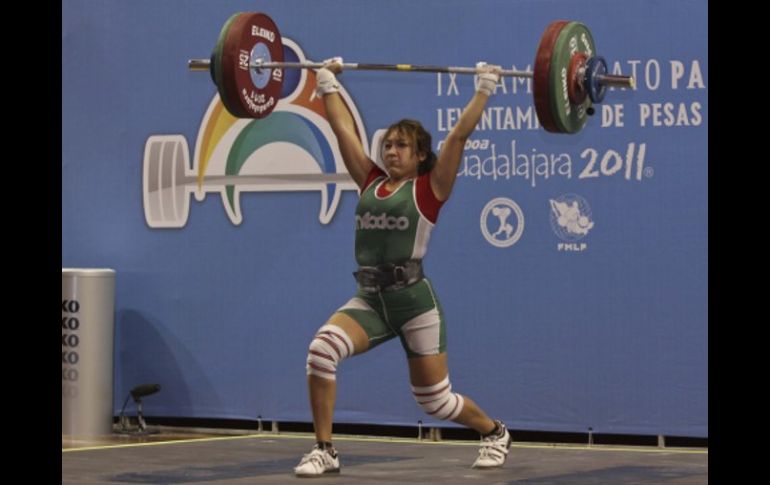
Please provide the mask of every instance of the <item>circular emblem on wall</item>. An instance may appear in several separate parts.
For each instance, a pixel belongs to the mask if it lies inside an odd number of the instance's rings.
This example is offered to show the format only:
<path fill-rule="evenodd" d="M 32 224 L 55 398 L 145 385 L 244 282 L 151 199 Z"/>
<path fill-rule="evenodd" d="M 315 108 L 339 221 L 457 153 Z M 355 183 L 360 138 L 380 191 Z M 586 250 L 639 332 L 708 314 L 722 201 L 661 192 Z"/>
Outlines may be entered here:
<path fill-rule="evenodd" d="M 481 231 L 486 240 L 494 246 L 502 248 L 511 246 L 519 240 L 522 234 L 524 227 L 524 216 L 522 211 L 518 204 L 512 200 L 504 197 L 500 197 L 494 199 L 487 203 L 481 212 L 480 223 Z"/>
<path fill-rule="evenodd" d="M 594 226 L 590 207 L 584 198 L 576 194 L 565 194 L 553 199 L 549 199 L 550 207 L 550 223 L 554 232 L 560 239 L 570 242 L 578 241 L 587 235 L 588 231 Z"/>

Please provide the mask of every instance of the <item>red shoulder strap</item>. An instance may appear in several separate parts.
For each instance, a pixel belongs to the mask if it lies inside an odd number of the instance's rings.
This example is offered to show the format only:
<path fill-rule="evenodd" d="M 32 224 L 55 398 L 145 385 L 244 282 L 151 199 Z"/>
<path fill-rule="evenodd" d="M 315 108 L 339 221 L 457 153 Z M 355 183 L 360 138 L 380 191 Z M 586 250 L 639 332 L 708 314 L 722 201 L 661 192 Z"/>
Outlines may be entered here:
<path fill-rule="evenodd" d="M 370 171 L 365 182 L 364 183 L 361 189 L 361 194 L 378 178 L 382 176 L 387 176 L 387 174 L 380 168 L 375 164 Z"/>
<path fill-rule="evenodd" d="M 429 172 L 418 177 L 415 183 L 416 200 L 418 208 L 423 215 L 431 222 L 435 224 L 437 220 L 439 211 L 444 202 L 437 199 L 430 185 L 430 172 Z"/>

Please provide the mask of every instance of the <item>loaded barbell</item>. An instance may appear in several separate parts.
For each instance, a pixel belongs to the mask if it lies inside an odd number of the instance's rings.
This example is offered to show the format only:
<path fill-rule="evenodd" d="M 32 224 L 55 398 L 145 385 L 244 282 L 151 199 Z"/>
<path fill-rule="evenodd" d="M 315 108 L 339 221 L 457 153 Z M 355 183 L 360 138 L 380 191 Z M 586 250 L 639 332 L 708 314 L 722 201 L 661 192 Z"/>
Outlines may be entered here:
<path fill-rule="evenodd" d="M 635 81 L 633 77 L 608 73 L 607 63 L 604 58 L 596 55 L 593 38 L 588 28 L 580 22 L 560 20 L 548 25 L 541 38 L 536 54 L 533 71 L 501 70 L 501 76 L 532 78 L 536 113 L 541 125 L 551 133 L 576 133 L 584 127 L 588 116 L 594 114 L 593 104 L 602 102 L 609 86 L 635 89 Z M 281 35 L 273 20 L 264 13 L 235 13 L 224 24 L 210 59 L 190 59 L 187 67 L 193 71 L 209 71 L 225 107 L 234 116 L 244 118 L 264 118 L 272 112 L 279 99 L 283 82 L 283 69 L 320 69 L 324 64 L 308 62 L 284 62 Z M 476 67 L 449 67 L 429 65 L 342 63 L 343 70 L 361 70 L 474 74 L 479 73 Z"/>

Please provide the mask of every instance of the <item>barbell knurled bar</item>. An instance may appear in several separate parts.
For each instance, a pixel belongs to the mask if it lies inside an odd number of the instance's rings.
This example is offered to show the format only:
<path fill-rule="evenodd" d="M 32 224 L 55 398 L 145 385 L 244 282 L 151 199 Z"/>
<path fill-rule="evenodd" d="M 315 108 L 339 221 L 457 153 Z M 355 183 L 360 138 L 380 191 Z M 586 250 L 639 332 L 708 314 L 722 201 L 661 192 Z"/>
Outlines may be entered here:
<path fill-rule="evenodd" d="M 357 70 L 380 71 L 445 73 L 474 74 L 481 72 L 479 68 L 473 67 L 443 66 L 403 64 L 343 63 L 340 67 L 344 70 Z M 311 62 L 260 62 L 249 63 L 249 68 L 258 70 L 265 69 L 319 69 L 324 67 L 325 63 Z M 612 87 L 623 87 L 635 89 L 635 79 L 630 76 L 604 74 L 597 76 L 597 82 L 601 85 Z M 209 71 L 211 64 L 210 59 L 189 59 L 188 68 L 192 71 Z M 498 72 L 501 76 L 508 77 L 533 78 L 535 72 L 516 70 L 502 69 Z"/>

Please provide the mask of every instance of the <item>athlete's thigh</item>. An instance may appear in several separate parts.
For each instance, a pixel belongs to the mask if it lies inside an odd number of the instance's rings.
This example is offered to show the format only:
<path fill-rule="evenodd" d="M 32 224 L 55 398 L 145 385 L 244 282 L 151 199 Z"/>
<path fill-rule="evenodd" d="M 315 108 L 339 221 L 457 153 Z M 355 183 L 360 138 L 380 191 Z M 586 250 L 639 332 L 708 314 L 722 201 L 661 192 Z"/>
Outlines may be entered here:
<path fill-rule="evenodd" d="M 447 354 L 444 352 L 436 355 L 409 357 L 408 362 L 410 377 L 410 381 L 413 386 L 430 386 L 440 382 L 448 376 Z"/>
<path fill-rule="evenodd" d="M 339 326 L 346 330 L 350 328 L 356 335 L 354 342 L 356 354 L 361 353 L 395 337 L 396 333 L 386 322 L 376 299 L 358 294 L 344 305 L 330 318 L 329 323 Z"/>
<path fill-rule="evenodd" d="M 426 278 L 415 284 L 387 295 L 384 299 L 390 319 L 389 322 L 401 339 L 402 345 L 408 357 L 431 356 L 437 355 L 446 351 L 446 326 L 443 312 L 436 296 L 429 281 Z"/>
<path fill-rule="evenodd" d="M 327 320 L 326 324 L 334 325 L 341 328 L 349 337 L 353 343 L 354 351 L 352 355 L 363 353 L 369 349 L 369 339 L 366 332 L 362 326 L 351 316 L 341 312 L 336 312 Z"/>

